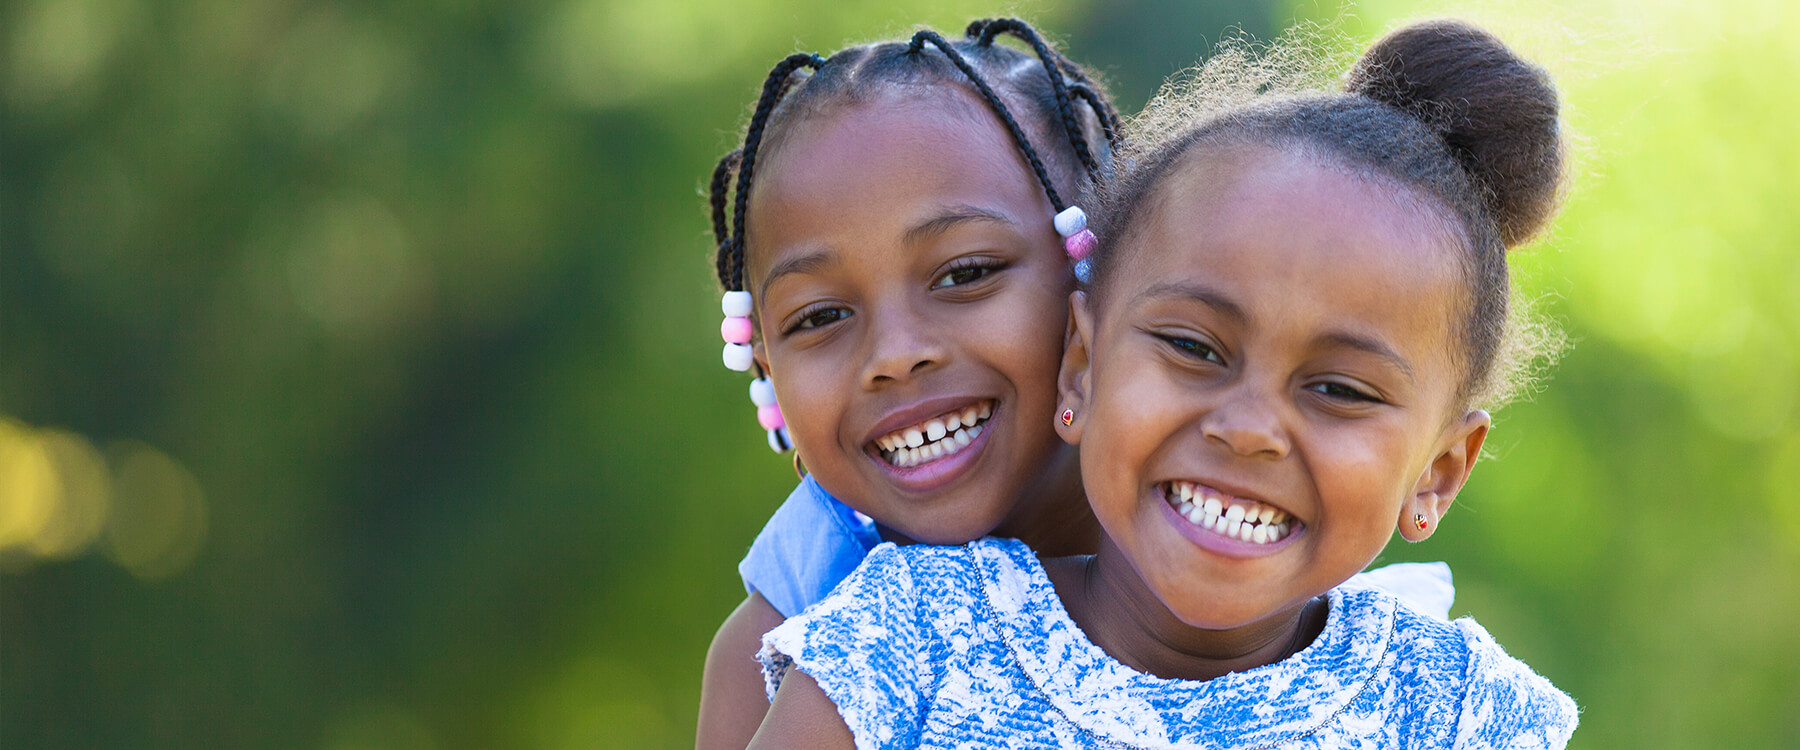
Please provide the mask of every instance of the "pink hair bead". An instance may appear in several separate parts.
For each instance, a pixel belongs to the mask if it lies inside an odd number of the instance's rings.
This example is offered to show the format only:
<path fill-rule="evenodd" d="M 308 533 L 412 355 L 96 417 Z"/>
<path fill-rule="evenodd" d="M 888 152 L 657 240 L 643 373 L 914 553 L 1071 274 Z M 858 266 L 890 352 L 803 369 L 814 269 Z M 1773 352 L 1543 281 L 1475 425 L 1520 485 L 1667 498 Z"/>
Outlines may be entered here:
<path fill-rule="evenodd" d="M 1085 260 L 1097 245 L 1097 238 L 1091 230 L 1083 229 L 1066 239 L 1065 248 L 1069 256 L 1076 261 Z"/>
<path fill-rule="evenodd" d="M 766 430 L 777 430 L 785 427 L 785 421 L 778 404 L 758 407 L 757 415 L 760 425 Z"/>
<path fill-rule="evenodd" d="M 725 342 L 736 344 L 747 344 L 751 342 L 754 330 L 752 321 L 746 317 L 727 317 L 721 322 L 721 336 Z"/>

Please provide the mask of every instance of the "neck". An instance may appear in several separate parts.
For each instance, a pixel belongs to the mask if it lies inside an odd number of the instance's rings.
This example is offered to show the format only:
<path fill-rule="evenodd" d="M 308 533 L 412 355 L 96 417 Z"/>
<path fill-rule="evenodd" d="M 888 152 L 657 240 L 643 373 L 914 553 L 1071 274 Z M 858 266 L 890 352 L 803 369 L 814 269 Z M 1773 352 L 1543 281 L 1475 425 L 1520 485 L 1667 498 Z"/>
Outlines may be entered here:
<path fill-rule="evenodd" d="M 1161 603 L 1111 541 L 1102 536 L 1099 553 L 1089 558 L 1057 561 L 1050 578 L 1071 617 L 1095 645 L 1133 669 L 1165 679 L 1205 680 L 1277 662 L 1304 648 L 1323 630 L 1327 609 L 1324 598 L 1316 598 L 1243 626 L 1224 630 L 1209 630 L 1187 625 Z"/>
<path fill-rule="evenodd" d="M 1010 515 L 990 533 L 995 536 L 1015 538 L 1024 542 L 1042 557 L 1090 554 L 1096 550 L 1103 535 L 1085 495 L 1080 477 L 1078 453 L 1073 446 L 1064 446 L 1033 483 L 1022 490 L 1024 494 Z"/>

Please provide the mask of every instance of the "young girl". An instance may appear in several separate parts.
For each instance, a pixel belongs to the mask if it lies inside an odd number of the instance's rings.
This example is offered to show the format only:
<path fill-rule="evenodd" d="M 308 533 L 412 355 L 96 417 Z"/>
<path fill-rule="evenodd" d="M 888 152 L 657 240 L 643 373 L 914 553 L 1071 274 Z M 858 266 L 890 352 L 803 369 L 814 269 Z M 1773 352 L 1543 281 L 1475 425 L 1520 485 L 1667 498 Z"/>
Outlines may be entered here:
<path fill-rule="evenodd" d="M 759 371 L 750 392 L 773 448 L 795 448 L 809 475 L 771 520 L 740 567 L 749 595 L 721 628 L 708 655 L 699 719 L 699 748 L 743 748 L 770 705 L 754 658 L 762 633 L 826 595 L 882 539 L 959 544 L 991 533 L 1014 537 L 1059 555 L 1093 551 L 1099 530 L 1081 490 L 1076 453 L 1051 430 L 1069 294 L 1074 284 L 1064 238 L 1051 218 L 1108 163 L 1117 119 L 1103 90 L 1019 20 L 976 21 L 958 41 L 923 30 L 908 40 L 851 47 L 829 57 L 791 55 L 769 74 L 740 149 L 725 157 L 714 175 L 712 200 L 729 367 Z M 995 42 L 1007 34 L 1027 43 L 1030 53 Z M 1065 221 L 1061 228 L 1079 244 L 1092 239 Z"/>
<path fill-rule="evenodd" d="M 1561 176 L 1556 94 L 1545 76 L 1484 32 L 1455 21 L 1411 25 L 1379 41 L 1358 62 L 1343 93 L 1268 95 L 1205 111 L 1183 128 L 1144 141 L 1105 190 L 1091 287 L 1070 297 L 1074 321 L 1061 369 L 1058 432 L 1080 451 L 1085 488 L 1104 533 L 1097 555 L 1043 561 L 1017 541 L 988 539 L 960 547 L 879 547 L 825 601 L 767 634 L 762 657 L 775 702 L 753 747 L 1553 747 L 1565 744 L 1577 721 L 1573 701 L 1505 652 L 1471 619 L 1450 623 L 1420 614 L 1380 590 L 1346 580 L 1376 557 L 1395 528 L 1412 542 L 1431 536 L 1471 471 L 1490 424 L 1479 408 L 1511 374 L 1506 250 L 1535 234 L 1553 211 Z M 1245 61 L 1222 55 L 1199 80 L 1201 95 L 1227 91 L 1219 72 Z"/>

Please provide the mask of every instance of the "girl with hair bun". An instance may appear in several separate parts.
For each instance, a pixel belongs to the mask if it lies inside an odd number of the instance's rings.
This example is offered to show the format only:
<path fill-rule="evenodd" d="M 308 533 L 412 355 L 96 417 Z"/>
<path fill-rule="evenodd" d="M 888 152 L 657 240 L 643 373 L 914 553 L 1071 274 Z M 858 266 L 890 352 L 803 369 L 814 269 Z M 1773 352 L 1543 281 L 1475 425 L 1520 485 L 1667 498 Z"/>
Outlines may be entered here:
<path fill-rule="evenodd" d="M 1389 593 L 1350 579 L 1378 555 L 1394 532 L 1415 543 L 1434 535 L 1475 465 L 1496 407 L 1532 361 L 1535 343 L 1511 299 L 1505 254 L 1537 234 L 1556 210 L 1564 173 L 1556 91 L 1547 76 L 1483 30 L 1455 20 L 1411 24 L 1380 39 L 1359 58 L 1339 91 L 1297 89 L 1291 46 L 1261 57 L 1229 49 L 1152 104 L 1091 203 L 1098 246 L 1070 303 L 1072 320 L 1058 379 L 1057 432 L 1078 454 L 1086 495 L 1103 532 L 1097 554 L 1041 558 L 1019 542 L 989 538 L 960 546 L 880 546 L 824 601 L 765 635 L 761 657 L 774 703 L 752 747 L 1180 747 L 1185 748 L 1564 747 L 1578 722 L 1575 702 L 1502 648 L 1471 618 L 1452 622 L 1419 612 Z"/>

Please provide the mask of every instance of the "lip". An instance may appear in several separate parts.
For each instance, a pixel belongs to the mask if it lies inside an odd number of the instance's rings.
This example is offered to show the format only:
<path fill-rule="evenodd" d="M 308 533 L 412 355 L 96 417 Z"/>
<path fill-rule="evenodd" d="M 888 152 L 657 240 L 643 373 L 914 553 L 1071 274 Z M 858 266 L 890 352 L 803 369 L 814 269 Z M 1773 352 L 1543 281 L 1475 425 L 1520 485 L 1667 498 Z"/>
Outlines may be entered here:
<path fill-rule="evenodd" d="M 862 445 L 864 454 L 894 485 L 912 492 L 926 492 L 950 484 L 968 472 L 982 455 L 998 423 L 995 418 L 1004 407 L 998 399 L 960 396 L 926 400 L 891 413 L 878 422 Z M 909 468 L 896 467 L 881 458 L 873 446 L 875 438 L 953 410 L 985 402 L 994 402 L 993 411 L 984 424 L 988 426 L 973 441 L 955 454 Z"/>
<path fill-rule="evenodd" d="M 987 401 L 995 401 L 998 407 L 998 399 L 974 396 L 948 396 L 928 399 L 891 411 L 882 417 L 861 440 L 860 447 L 866 448 L 878 438 L 894 431 L 952 411 L 968 407 Z"/>
<path fill-rule="evenodd" d="M 1165 519 L 1175 531 L 1200 548 L 1221 556 L 1236 559 L 1251 559 L 1265 557 L 1278 553 L 1307 534 L 1310 526 L 1302 521 L 1297 528 L 1278 542 L 1259 544 L 1226 537 L 1199 527 L 1183 516 L 1170 505 L 1162 488 L 1167 485 L 1166 481 L 1155 484 L 1151 492 Z M 1252 495 L 1242 494 L 1217 484 L 1202 482 L 1208 486 L 1236 497 L 1264 502 Z"/>

